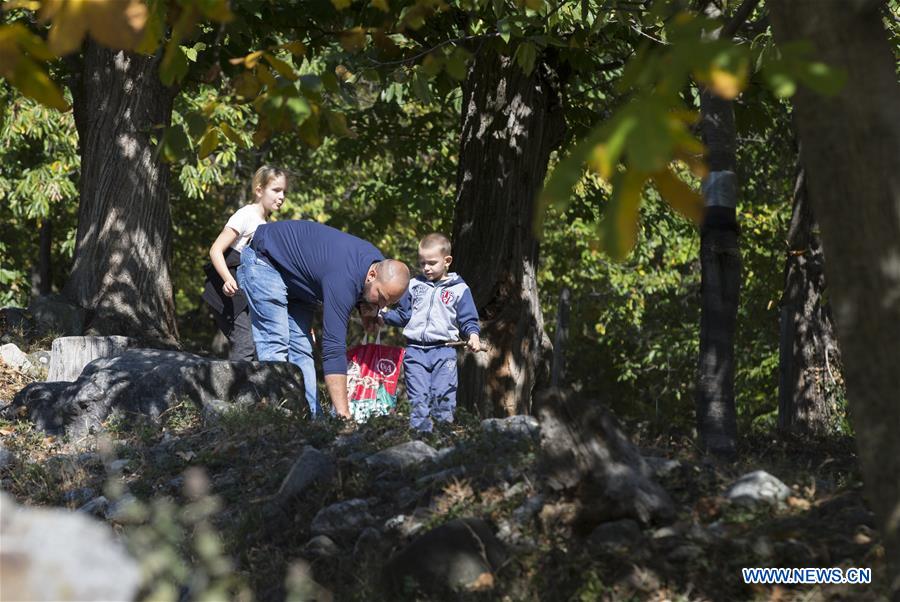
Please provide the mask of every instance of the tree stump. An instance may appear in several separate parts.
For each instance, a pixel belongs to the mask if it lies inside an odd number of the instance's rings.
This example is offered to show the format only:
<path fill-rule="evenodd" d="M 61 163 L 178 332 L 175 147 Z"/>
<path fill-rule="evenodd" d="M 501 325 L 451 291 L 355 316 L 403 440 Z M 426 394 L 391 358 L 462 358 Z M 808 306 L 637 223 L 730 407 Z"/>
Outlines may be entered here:
<path fill-rule="evenodd" d="M 122 354 L 128 349 L 137 345 L 136 339 L 123 336 L 72 336 L 57 338 L 53 340 L 47 382 L 58 381 L 73 381 L 77 380 L 85 366 L 95 359 L 118 356 Z"/>

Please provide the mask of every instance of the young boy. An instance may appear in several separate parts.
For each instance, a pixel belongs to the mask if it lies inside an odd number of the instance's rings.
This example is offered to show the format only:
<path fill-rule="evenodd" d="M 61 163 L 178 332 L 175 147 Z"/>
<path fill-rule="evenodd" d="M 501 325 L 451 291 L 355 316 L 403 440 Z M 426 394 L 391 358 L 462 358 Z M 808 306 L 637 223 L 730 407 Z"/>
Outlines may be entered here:
<path fill-rule="evenodd" d="M 384 313 L 383 322 L 404 328 L 403 333 L 407 340 L 404 362 L 407 392 L 411 407 L 410 425 L 422 433 L 432 432 L 433 420 L 452 423 L 456 404 L 457 379 L 456 350 L 445 343 L 465 340 L 469 349 L 475 351 L 480 350 L 479 325 L 477 312 L 470 290 L 461 277 L 448 271 L 452 261 L 450 241 L 444 234 L 432 233 L 423 238 L 418 247 L 419 266 L 423 273 L 411 280 L 406 294 L 395 309 Z"/>

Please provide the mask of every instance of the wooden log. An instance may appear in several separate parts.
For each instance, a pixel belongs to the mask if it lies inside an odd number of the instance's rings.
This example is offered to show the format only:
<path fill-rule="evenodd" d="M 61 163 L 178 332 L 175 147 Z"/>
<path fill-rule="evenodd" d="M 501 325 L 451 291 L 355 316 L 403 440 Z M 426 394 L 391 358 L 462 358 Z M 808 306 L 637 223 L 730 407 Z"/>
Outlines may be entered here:
<path fill-rule="evenodd" d="M 123 336 L 70 336 L 53 339 L 47 382 L 58 381 L 73 381 L 77 380 L 85 366 L 92 361 L 99 358 L 114 357 L 123 354 L 126 350 L 137 346 L 137 339 Z"/>

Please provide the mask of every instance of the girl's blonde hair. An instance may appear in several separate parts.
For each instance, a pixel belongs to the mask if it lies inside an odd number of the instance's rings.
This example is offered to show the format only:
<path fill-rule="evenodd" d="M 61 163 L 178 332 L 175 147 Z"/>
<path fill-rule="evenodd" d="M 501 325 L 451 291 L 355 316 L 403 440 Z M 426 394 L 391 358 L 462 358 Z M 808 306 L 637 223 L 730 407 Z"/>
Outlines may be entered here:
<path fill-rule="evenodd" d="M 273 179 L 284 176 L 286 188 L 290 184 L 288 172 L 283 169 L 269 165 L 262 165 L 255 173 L 252 179 L 252 186 L 251 190 L 255 194 L 256 189 L 260 188 L 264 189 Z"/>

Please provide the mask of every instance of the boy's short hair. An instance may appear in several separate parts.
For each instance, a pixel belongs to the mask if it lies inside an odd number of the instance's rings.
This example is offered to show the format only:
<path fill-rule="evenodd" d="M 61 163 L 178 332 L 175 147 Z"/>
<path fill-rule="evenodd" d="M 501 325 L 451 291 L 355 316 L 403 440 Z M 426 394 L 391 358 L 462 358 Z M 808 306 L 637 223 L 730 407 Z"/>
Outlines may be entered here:
<path fill-rule="evenodd" d="M 444 256 L 451 256 L 451 243 L 449 238 L 445 234 L 434 232 L 436 233 L 431 233 L 422 238 L 419 244 L 420 249 L 437 247 Z"/>

